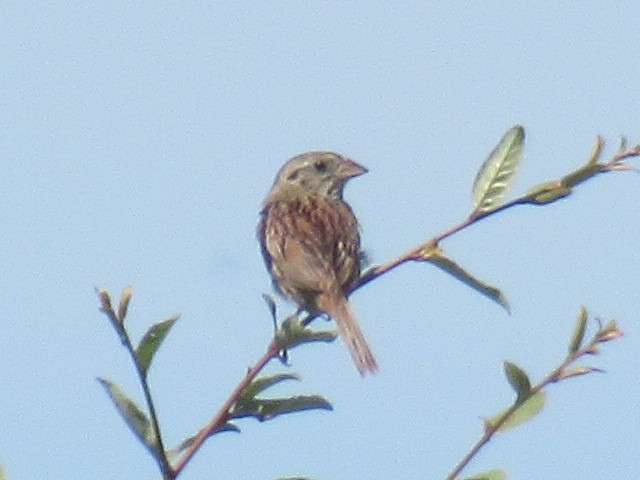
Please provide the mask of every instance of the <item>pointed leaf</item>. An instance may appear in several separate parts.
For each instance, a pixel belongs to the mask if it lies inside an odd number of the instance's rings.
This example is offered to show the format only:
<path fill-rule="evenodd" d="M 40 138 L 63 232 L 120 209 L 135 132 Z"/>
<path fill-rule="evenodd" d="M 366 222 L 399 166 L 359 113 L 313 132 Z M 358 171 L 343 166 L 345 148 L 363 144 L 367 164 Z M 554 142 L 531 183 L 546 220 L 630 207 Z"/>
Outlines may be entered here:
<path fill-rule="evenodd" d="M 301 395 L 296 397 L 273 399 L 256 398 L 251 402 L 244 403 L 237 408 L 235 406 L 230 414 L 230 418 L 238 418 L 253 417 L 260 421 L 264 421 L 271 420 L 280 415 L 311 410 L 333 410 L 332 405 L 323 397 L 319 395 Z"/>
<path fill-rule="evenodd" d="M 597 163 L 600 158 L 602 150 L 604 146 L 604 140 L 599 134 L 596 138 L 595 144 L 590 153 L 588 159 L 586 163 L 588 165 L 592 165 Z M 625 137 L 622 137 L 621 146 L 621 150 L 623 145 L 625 145 L 625 151 L 626 149 L 626 141 Z"/>
<path fill-rule="evenodd" d="M 294 315 L 284 320 L 276 335 L 278 346 L 282 349 L 290 349 L 305 343 L 320 342 L 329 343 L 333 341 L 337 338 L 336 332 L 324 330 L 314 330 L 305 325 L 299 316 Z"/>
<path fill-rule="evenodd" d="M 113 310 L 110 296 L 107 290 L 95 287 L 95 290 L 101 301 L 101 306 L 100 310 L 105 313 L 114 314 Z"/>
<path fill-rule="evenodd" d="M 243 399 L 253 399 L 258 394 L 270 387 L 279 383 L 289 380 L 300 380 L 298 375 L 290 373 L 281 373 L 267 376 L 262 376 L 251 382 L 249 386 L 242 392 L 241 397 Z"/>
<path fill-rule="evenodd" d="M 473 187 L 473 199 L 474 213 L 490 211 L 498 206 L 511 185 L 521 159 L 525 134 L 522 126 L 517 125 L 509 129 L 485 161 L 478 172 Z"/>
<path fill-rule="evenodd" d="M 505 480 L 507 479 L 506 475 L 504 471 L 497 469 L 492 470 L 476 474 L 470 477 L 466 477 L 460 480 Z"/>
<path fill-rule="evenodd" d="M 146 413 L 129 397 L 124 393 L 120 387 L 107 379 L 102 378 L 98 378 L 98 380 L 105 389 L 124 420 L 135 435 L 156 457 L 158 457 L 156 437 L 151 426 L 151 423 Z"/>
<path fill-rule="evenodd" d="M 510 384 L 515 391 L 518 397 L 518 403 L 525 400 L 531 395 L 531 384 L 526 372 L 515 364 L 507 361 L 504 365 L 505 374 Z"/>
<path fill-rule="evenodd" d="M 601 172 L 601 168 L 599 164 L 595 163 L 590 163 L 592 164 L 587 164 L 577 169 L 562 177 L 560 180 L 561 185 L 569 189 L 585 181 Z"/>
<path fill-rule="evenodd" d="M 504 411 L 489 419 L 485 419 L 485 428 L 490 427 L 494 427 L 499 424 L 498 432 L 505 432 L 528 421 L 540 413 L 544 406 L 546 399 L 546 395 L 544 391 L 540 391 L 531 396 L 521 404 L 517 408 L 509 417 L 505 419 L 510 409 Z"/>
<path fill-rule="evenodd" d="M 129 304 L 132 296 L 133 290 L 131 286 L 127 286 L 123 291 L 119 302 L 118 311 L 118 318 L 121 323 L 124 322 L 128 309 Z"/>
<path fill-rule="evenodd" d="M 610 320 L 600 329 L 597 335 L 597 339 L 598 343 L 602 343 L 617 339 L 624 335 L 617 325 L 617 322 L 614 320 Z"/>
<path fill-rule="evenodd" d="M 563 370 L 561 374 L 557 378 L 558 380 L 562 380 L 574 377 L 585 375 L 593 372 L 604 373 L 602 369 L 596 367 L 584 366 L 579 366 L 570 368 Z"/>
<path fill-rule="evenodd" d="M 584 353 L 590 355 L 599 355 L 600 353 L 600 349 L 595 345 L 591 344 L 586 347 L 583 350 Z"/>
<path fill-rule="evenodd" d="M 474 277 L 454 261 L 445 255 L 440 249 L 437 253 L 432 252 L 427 260 L 464 283 L 497 303 L 510 313 L 510 307 L 508 301 L 502 291 L 497 288 Z"/>
<path fill-rule="evenodd" d="M 527 192 L 528 202 L 535 205 L 543 205 L 554 202 L 571 194 L 571 188 L 558 181 L 553 181 L 551 182 L 547 182 L 537 185 Z"/>
<path fill-rule="evenodd" d="M 179 316 L 175 316 L 163 321 L 155 324 L 150 327 L 145 334 L 136 349 L 136 356 L 143 373 L 146 375 L 151 364 L 153 358 L 160 346 L 162 342 L 170 330 L 174 323 L 178 320 Z"/>
<path fill-rule="evenodd" d="M 168 452 L 170 456 L 175 456 L 179 454 L 193 445 L 193 442 L 200 436 L 201 430 L 199 432 L 184 439 L 181 443 L 176 446 L 172 448 Z M 213 432 L 212 432 L 210 436 L 220 433 L 229 432 L 235 432 L 239 433 L 240 429 L 235 425 L 231 422 L 226 422 Z"/>
<path fill-rule="evenodd" d="M 579 350 L 583 343 L 586 329 L 587 317 L 587 311 L 583 305 L 579 311 L 577 318 L 576 324 L 569 346 L 568 350 L 570 354 L 573 354 Z"/>
<path fill-rule="evenodd" d="M 517 408 L 515 412 L 508 418 L 504 424 L 500 427 L 499 432 L 503 432 L 525 423 L 539 414 L 542 410 L 546 401 L 546 394 L 544 391 L 540 391 L 529 398 Z"/>

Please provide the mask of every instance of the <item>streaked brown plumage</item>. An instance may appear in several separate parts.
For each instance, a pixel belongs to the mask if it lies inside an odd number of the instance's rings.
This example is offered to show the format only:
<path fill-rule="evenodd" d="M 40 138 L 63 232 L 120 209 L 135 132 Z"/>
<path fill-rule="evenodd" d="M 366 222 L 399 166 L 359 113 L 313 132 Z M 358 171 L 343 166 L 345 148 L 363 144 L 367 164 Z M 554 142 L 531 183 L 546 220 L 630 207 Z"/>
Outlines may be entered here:
<path fill-rule="evenodd" d="M 337 322 L 340 334 L 361 374 L 377 371 L 377 365 L 361 329 L 350 307 L 347 296 L 360 277 L 360 239 L 357 221 L 350 207 L 342 198 L 344 185 L 349 179 L 366 173 L 366 169 L 355 162 L 332 152 L 310 152 L 292 158 L 280 170 L 269 193 L 263 203 L 258 234 L 265 262 L 277 290 L 310 312 L 324 312 Z"/>

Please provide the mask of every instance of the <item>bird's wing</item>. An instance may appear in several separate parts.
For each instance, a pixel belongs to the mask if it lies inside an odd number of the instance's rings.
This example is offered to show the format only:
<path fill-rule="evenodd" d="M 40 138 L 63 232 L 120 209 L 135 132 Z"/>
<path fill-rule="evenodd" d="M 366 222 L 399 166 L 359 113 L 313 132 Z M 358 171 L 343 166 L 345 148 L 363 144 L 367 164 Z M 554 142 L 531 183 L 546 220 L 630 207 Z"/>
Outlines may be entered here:
<path fill-rule="evenodd" d="M 282 257 L 282 261 L 274 262 L 274 267 L 278 268 L 280 275 L 288 281 L 295 289 L 316 292 L 326 291 L 337 287 L 334 269 L 325 251 L 323 251 L 322 244 L 317 237 L 313 236 L 302 239 L 296 236 L 285 235 L 281 244 L 281 249 L 279 253 Z"/>

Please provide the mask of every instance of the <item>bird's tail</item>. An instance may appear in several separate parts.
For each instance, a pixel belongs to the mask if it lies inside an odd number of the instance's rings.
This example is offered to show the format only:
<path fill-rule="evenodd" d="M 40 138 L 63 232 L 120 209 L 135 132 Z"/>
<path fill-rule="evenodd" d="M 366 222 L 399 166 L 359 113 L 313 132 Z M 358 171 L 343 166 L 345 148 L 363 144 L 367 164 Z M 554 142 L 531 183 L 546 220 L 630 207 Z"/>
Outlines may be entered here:
<path fill-rule="evenodd" d="M 341 294 L 329 296 L 323 296 L 318 299 L 318 307 L 336 321 L 340 335 L 345 343 L 356 366 L 361 374 L 373 373 L 378 370 L 378 366 L 362 330 L 346 298 Z"/>

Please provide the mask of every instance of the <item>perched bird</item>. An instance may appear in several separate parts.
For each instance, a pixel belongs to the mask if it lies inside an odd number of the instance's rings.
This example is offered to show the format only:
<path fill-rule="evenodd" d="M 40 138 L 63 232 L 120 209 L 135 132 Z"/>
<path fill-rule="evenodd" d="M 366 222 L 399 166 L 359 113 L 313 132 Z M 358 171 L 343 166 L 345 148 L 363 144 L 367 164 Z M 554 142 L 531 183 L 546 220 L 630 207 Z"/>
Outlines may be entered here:
<path fill-rule="evenodd" d="M 350 207 L 343 199 L 343 189 L 348 180 L 367 172 L 366 168 L 351 160 L 333 152 L 308 152 L 290 159 L 280 170 L 270 191 L 263 202 L 258 234 L 264 259 L 276 289 L 311 313 L 326 313 L 337 322 L 339 332 L 361 374 L 377 371 L 377 364 L 347 299 L 347 295 L 357 283 L 360 275 L 360 238 L 357 220 Z"/>

